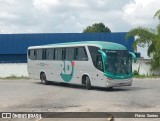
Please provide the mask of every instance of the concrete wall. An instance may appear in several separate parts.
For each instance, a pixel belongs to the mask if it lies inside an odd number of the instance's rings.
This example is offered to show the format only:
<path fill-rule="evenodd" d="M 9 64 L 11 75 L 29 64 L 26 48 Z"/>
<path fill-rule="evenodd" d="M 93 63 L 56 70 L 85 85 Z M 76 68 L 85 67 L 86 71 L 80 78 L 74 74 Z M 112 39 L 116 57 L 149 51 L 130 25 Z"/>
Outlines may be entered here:
<path fill-rule="evenodd" d="M 1 62 L 0 67 L 0 76 L 1 78 L 14 75 L 20 77 L 20 76 L 24 76 L 28 77 L 27 64 L 25 63 L 15 63 L 7 64 L 9 63 L 5 64 L 6 63 L 2 64 Z M 160 70 L 155 71 L 151 71 L 150 69 L 151 67 L 149 63 L 151 61 L 148 59 L 137 59 L 137 62 L 135 63 L 133 63 L 132 68 L 133 66 L 133 71 L 136 70 L 138 71 L 139 69 L 139 74 L 144 75 L 160 75 Z"/>
<path fill-rule="evenodd" d="M 14 75 L 15 76 L 19 76 L 17 77 L 24 76 L 28 77 L 27 66 L 27 64 L 25 63 L 14 63 L 8 64 L 10 63 L 4 64 L 6 63 L 2 64 L 1 62 L 0 67 L 0 77 L 2 78 Z"/>
<path fill-rule="evenodd" d="M 151 71 L 150 59 L 144 59 L 140 58 L 136 60 L 138 61 L 135 63 L 133 63 L 132 67 L 133 71 L 136 70 L 138 71 L 139 69 L 139 74 L 142 75 L 154 75 L 152 74 L 156 75 L 160 75 L 160 70 Z"/>

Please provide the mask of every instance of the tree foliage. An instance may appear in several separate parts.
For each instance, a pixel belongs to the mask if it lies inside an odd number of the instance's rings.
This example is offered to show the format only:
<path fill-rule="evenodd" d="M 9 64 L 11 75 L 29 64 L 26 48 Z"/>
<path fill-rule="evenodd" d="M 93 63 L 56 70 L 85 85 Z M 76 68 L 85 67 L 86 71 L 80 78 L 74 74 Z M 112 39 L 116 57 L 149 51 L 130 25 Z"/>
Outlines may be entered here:
<path fill-rule="evenodd" d="M 111 30 L 109 28 L 102 23 L 96 23 L 91 26 L 88 26 L 87 28 L 83 30 L 83 33 L 92 32 L 109 32 L 110 34 Z"/>
<path fill-rule="evenodd" d="M 152 30 L 154 29 L 150 29 L 142 27 L 138 27 L 130 30 L 126 36 L 126 39 L 128 39 L 132 36 L 136 37 L 135 38 L 135 42 L 134 40 L 133 46 L 137 46 L 137 45 L 141 47 L 143 47 L 147 45 L 148 47 L 148 51 L 147 53 L 150 58 L 151 56 L 151 65 L 153 70 L 159 68 L 160 68 L 160 10 L 159 10 L 155 13 L 154 18 L 157 17 L 159 19 L 159 23 L 158 24 L 155 31 Z"/>

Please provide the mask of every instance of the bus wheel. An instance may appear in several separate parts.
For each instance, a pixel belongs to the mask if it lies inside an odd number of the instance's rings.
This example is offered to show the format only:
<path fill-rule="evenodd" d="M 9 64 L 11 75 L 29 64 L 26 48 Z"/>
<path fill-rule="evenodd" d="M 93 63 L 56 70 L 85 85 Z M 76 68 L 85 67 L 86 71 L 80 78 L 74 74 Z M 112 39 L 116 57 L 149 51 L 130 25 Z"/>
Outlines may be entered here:
<path fill-rule="evenodd" d="M 91 85 L 90 80 L 88 76 L 86 76 L 86 89 L 89 90 L 91 89 Z"/>
<path fill-rule="evenodd" d="M 48 81 L 47 81 L 45 73 L 41 73 L 40 75 L 41 83 L 47 85 L 48 83 Z"/>

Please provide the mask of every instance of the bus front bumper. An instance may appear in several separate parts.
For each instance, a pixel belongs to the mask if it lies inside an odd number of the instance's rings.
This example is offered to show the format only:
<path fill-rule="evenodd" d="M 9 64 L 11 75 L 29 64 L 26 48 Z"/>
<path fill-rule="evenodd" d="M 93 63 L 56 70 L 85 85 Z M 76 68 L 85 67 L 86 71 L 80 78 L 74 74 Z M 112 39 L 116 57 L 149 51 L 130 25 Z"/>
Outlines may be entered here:
<path fill-rule="evenodd" d="M 106 87 L 116 87 L 127 86 L 131 86 L 132 84 L 132 78 L 128 78 L 130 79 L 107 79 L 106 83 Z"/>

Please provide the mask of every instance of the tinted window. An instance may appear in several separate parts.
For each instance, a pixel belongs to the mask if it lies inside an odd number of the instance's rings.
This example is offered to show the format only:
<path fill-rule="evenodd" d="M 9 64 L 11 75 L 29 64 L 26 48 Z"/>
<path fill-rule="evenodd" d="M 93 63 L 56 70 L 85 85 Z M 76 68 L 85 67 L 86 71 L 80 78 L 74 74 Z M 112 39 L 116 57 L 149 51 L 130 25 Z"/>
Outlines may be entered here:
<path fill-rule="evenodd" d="M 102 56 L 100 54 L 96 56 L 96 65 L 95 66 L 98 70 L 103 71 L 104 71 L 103 65 Z"/>
<path fill-rule="evenodd" d="M 66 58 L 66 48 L 62 48 L 62 60 L 65 60 Z"/>
<path fill-rule="evenodd" d="M 41 60 L 42 58 L 42 50 L 38 49 L 34 49 L 36 50 L 29 50 L 28 55 L 31 60 Z"/>
<path fill-rule="evenodd" d="M 74 48 L 66 48 L 65 59 L 68 60 L 74 60 Z"/>
<path fill-rule="evenodd" d="M 37 51 L 36 49 L 36 60 L 42 60 L 42 49 L 38 49 Z"/>
<path fill-rule="evenodd" d="M 62 60 L 62 48 L 58 48 L 56 49 L 55 50 L 55 60 Z"/>
<path fill-rule="evenodd" d="M 114 50 L 112 51 L 108 50 L 104 50 L 106 53 L 107 57 L 106 66 L 105 64 L 106 68 L 106 71 L 115 74 L 113 75 L 120 74 L 128 74 L 132 73 L 132 63 L 130 59 L 131 59 L 129 54 L 127 50 Z"/>
<path fill-rule="evenodd" d="M 35 60 L 35 50 L 30 50 L 29 49 L 28 54 L 29 59 L 34 60 Z"/>
<path fill-rule="evenodd" d="M 46 49 L 43 49 L 42 52 L 42 60 L 46 60 Z"/>
<path fill-rule="evenodd" d="M 34 50 L 34 60 L 38 59 L 37 58 L 37 50 Z"/>
<path fill-rule="evenodd" d="M 53 60 L 54 58 L 54 49 L 47 49 L 47 60 Z"/>
<path fill-rule="evenodd" d="M 75 60 L 86 61 L 88 60 L 87 54 L 85 48 L 83 47 L 77 47 L 79 48 L 75 48 Z"/>
<path fill-rule="evenodd" d="M 88 59 L 87 54 L 85 48 L 86 47 L 78 47 L 74 48 L 73 47 L 69 48 L 58 48 L 52 49 L 54 48 L 44 49 L 28 50 L 28 57 L 33 60 L 72 60 L 87 61 Z"/>
<path fill-rule="evenodd" d="M 88 50 L 89 49 L 92 60 L 94 66 L 97 68 L 97 56 L 99 53 L 98 52 L 99 48 L 97 47 L 92 46 L 88 46 Z"/>
<path fill-rule="evenodd" d="M 28 57 L 30 57 L 30 50 L 28 50 Z"/>

